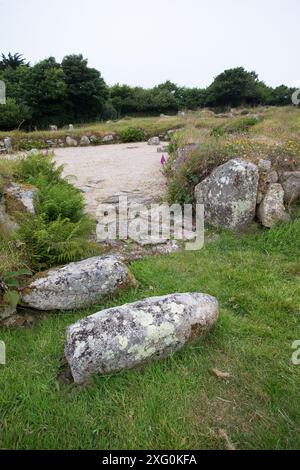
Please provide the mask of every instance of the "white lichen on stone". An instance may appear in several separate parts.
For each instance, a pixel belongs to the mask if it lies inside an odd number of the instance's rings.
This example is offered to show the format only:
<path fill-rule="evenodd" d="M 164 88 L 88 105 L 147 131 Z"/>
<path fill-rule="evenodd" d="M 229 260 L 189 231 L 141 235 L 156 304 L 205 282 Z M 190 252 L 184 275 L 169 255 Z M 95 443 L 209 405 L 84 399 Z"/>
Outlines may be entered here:
<path fill-rule="evenodd" d="M 72 325 L 67 329 L 65 354 L 70 366 L 75 382 L 82 383 L 93 373 L 109 373 L 125 368 L 131 368 L 147 360 L 163 357 L 180 348 L 188 341 L 195 336 L 200 336 L 208 332 L 218 318 L 218 303 L 215 298 L 205 294 L 195 293 L 191 294 L 173 294 L 161 297 L 155 297 L 98 312 Z"/>
<path fill-rule="evenodd" d="M 111 255 L 106 255 L 87 259 L 79 262 L 69 264 L 63 267 L 49 270 L 45 273 L 40 273 L 38 278 L 33 279 L 29 286 L 21 292 L 21 302 L 25 306 L 40 310 L 64 310 L 77 309 L 84 306 L 93 304 L 103 296 L 114 292 L 123 286 L 132 284 L 133 280 L 126 265 L 117 257 Z"/>

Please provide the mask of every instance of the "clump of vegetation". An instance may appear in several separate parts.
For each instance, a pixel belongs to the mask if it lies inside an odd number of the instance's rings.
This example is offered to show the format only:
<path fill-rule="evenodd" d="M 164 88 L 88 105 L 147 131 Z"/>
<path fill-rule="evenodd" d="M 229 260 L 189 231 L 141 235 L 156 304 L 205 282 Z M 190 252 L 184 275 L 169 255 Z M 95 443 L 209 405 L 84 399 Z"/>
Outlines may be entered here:
<path fill-rule="evenodd" d="M 100 253 L 99 246 L 89 241 L 95 227 L 94 221 L 85 215 L 77 222 L 72 222 L 70 219 L 59 216 L 54 220 L 49 221 L 45 214 L 40 214 L 35 217 L 28 217 L 23 223 L 20 229 L 19 234 L 21 240 L 25 243 L 31 266 L 36 270 L 41 270 L 46 269 L 55 265 L 78 260 Z"/>
<path fill-rule="evenodd" d="M 5 130 L 15 129 L 19 127 L 24 122 L 29 120 L 31 116 L 30 110 L 28 106 L 21 106 L 17 103 L 15 99 L 7 97 L 6 104 L 0 104 L 0 129 Z"/>
<path fill-rule="evenodd" d="M 171 203 L 178 202 L 181 204 L 192 203 L 194 199 L 194 187 L 212 171 L 216 167 L 233 157 L 231 151 L 226 147 L 221 139 L 211 139 L 211 140 L 199 146 L 189 154 L 187 158 L 177 170 L 173 171 L 172 168 L 176 160 L 176 155 L 167 162 L 166 172 L 169 177 L 169 199 Z"/>
<path fill-rule="evenodd" d="M 178 144 L 176 141 L 172 141 L 171 149 L 173 152 L 167 163 L 165 170 L 166 175 L 169 181 L 168 189 L 170 202 L 178 202 L 182 204 L 194 202 L 194 189 L 197 184 L 204 179 L 211 173 L 213 169 L 233 158 L 240 158 L 257 163 L 259 159 L 267 159 L 271 161 L 275 169 L 286 171 L 293 171 L 300 168 L 300 145 L 299 140 L 289 140 L 281 142 L 273 141 L 269 139 L 258 139 L 250 135 L 228 135 L 216 137 L 211 136 L 207 138 L 191 152 L 187 155 L 186 159 L 178 164 L 176 151 Z M 184 134 L 180 140 L 180 145 L 184 146 L 183 142 Z"/>
<path fill-rule="evenodd" d="M 25 276 L 29 276 L 33 273 L 28 269 L 21 269 L 17 271 L 11 271 L 13 272 L 8 271 L 3 274 L 0 279 L 0 299 L 2 298 L 0 305 L 0 307 L 2 302 L 4 305 L 8 305 L 14 309 L 16 308 L 19 302 L 20 298 L 18 290 L 20 286 L 20 279 Z"/>
<path fill-rule="evenodd" d="M 3 190 L 5 183 L 6 183 L 12 179 L 13 174 L 15 166 L 14 162 L 12 160 L 1 158 L 0 161 L 0 197 L 1 199 L 1 194 Z"/>
<path fill-rule="evenodd" d="M 34 185 L 38 188 L 35 201 L 36 215 L 27 215 L 23 218 L 19 233 L 20 240 L 25 243 L 31 266 L 36 270 L 45 269 L 60 263 L 74 261 L 99 253 L 99 246 L 89 241 L 95 229 L 95 221 L 84 213 L 84 200 L 80 191 L 62 178 L 62 167 L 57 168 L 51 155 L 35 154 L 19 162 L 16 169 L 16 173 L 21 181 Z"/>
<path fill-rule="evenodd" d="M 17 271 L 26 267 L 27 266 L 26 259 L 26 255 L 24 251 L 21 246 L 17 249 L 17 242 L 7 233 L 0 227 L 0 278 L 3 278 L 6 272 Z"/>
<path fill-rule="evenodd" d="M 141 142 L 145 140 L 145 136 L 143 130 L 133 127 L 128 127 L 124 129 L 123 129 L 119 132 L 119 136 L 122 142 L 124 143 L 137 142 Z"/>
<path fill-rule="evenodd" d="M 29 151 L 32 149 L 43 150 L 41 149 L 45 148 L 45 143 L 42 141 L 34 140 L 28 139 L 30 140 L 25 139 L 27 140 L 23 140 L 17 143 L 17 146 L 18 150 L 23 151 Z"/>
<path fill-rule="evenodd" d="M 222 136 L 226 134 L 236 134 L 248 132 L 249 129 L 254 126 L 259 122 L 258 118 L 254 116 L 251 116 L 247 117 L 239 118 L 233 121 L 216 127 L 212 129 L 211 134 L 213 136 Z"/>

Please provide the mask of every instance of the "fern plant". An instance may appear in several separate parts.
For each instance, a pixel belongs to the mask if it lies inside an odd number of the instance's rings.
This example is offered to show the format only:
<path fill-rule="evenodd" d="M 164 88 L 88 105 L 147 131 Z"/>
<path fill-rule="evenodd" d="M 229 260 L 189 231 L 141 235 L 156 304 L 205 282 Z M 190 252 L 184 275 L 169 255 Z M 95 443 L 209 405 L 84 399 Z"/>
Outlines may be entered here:
<path fill-rule="evenodd" d="M 84 213 L 85 202 L 82 193 L 62 178 L 62 167 L 57 168 L 52 155 L 34 154 L 23 160 L 18 164 L 17 171 L 19 178 L 28 183 L 35 185 L 38 189 L 35 202 L 36 215 L 25 215 L 19 231 L 19 237 L 25 245 L 31 261 L 31 267 L 35 270 L 42 270 L 60 264 L 81 259 L 102 252 L 98 244 L 89 241 L 95 229 L 96 225 L 94 220 Z"/>
<path fill-rule="evenodd" d="M 49 221 L 45 215 L 40 215 L 36 217 L 28 217 L 21 227 L 19 233 L 21 239 L 25 244 L 30 256 L 32 266 L 35 270 L 39 270 L 43 269 L 67 262 L 79 260 L 85 257 L 94 255 L 100 253 L 100 249 L 98 244 L 89 241 L 90 235 L 95 228 L 95 222 L 90 218 L 86 216 L 82 218 L 77 222 L 73 222 L 66 218 L 59 217 L 53 221 Z"/>

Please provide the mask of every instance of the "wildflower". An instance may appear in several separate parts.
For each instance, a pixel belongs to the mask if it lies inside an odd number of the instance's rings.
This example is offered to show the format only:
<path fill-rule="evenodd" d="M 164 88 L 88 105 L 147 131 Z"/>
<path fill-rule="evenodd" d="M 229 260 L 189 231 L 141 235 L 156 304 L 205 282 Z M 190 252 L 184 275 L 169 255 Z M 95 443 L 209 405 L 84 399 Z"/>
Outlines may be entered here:
<path fill-rule="evenodd" d="M 161 165 L 164 165 L 166 163 L 166 159 L 165 158 L 163 154 L 160 161 Z"/>

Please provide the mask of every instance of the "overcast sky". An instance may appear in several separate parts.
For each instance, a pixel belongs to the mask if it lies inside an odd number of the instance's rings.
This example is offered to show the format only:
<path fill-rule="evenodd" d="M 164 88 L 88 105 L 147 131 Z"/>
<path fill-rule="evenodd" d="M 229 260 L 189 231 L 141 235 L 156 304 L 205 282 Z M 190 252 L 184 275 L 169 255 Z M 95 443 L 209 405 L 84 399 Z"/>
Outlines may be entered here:
<path fill-rule="evenodd" d="M 98 69 L 108 84 L 121 83 L 150 87 L 168 79 L 180 85 L 203 87 L 209 85 L 215 76 L 227 68 L 242 66 L 249 70 L 255 70 L 266 83 L 273 86 L 283 84 L 300 86 L 299 43 L 300 0 L 46 0 L 0 0 L 0 52 L 20 52 L 32 63 L 52 55 L 59 61 L 68 53 L 82 53 L 89 61 L 89 65 Z"/>

